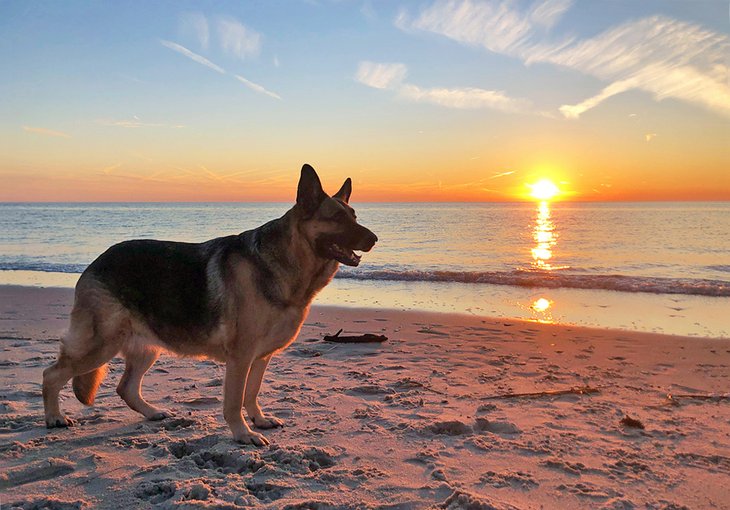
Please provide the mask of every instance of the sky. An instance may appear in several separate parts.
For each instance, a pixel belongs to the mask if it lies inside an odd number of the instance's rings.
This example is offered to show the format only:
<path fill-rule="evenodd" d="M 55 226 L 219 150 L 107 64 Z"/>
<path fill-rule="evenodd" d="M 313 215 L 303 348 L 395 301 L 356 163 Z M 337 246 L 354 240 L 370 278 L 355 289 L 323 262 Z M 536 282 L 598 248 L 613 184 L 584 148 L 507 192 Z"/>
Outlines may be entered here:
<path fill-rule="evenodd" d="M 730 9 L 727 1 L 628 0 L 340 1 L 155 2 L 0 1 L 0 201 L 293 201 L 301 164 L 312 163 L 330 194 L 349 176 L 354 180 L 353 201 L 514 201 L 528 198 L 531 183 L 548 178 L 560 188 L 559 199 L 584 201 L 689 200 L 730 200 Z"/>

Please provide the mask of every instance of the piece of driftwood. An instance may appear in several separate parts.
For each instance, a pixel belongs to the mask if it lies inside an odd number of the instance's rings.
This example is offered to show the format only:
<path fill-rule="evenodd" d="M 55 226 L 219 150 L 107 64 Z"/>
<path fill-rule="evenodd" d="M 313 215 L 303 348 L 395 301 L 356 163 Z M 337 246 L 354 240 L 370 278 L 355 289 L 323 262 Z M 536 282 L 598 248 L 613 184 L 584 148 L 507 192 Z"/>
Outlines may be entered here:
<path fill-rule="evenodd" d="M 539 392 L 517 393 L 510 393 L 506 394 L 482 397 L 482 400 L 517 398 L 537 398 L 549 396 L 556 396 L 572 394 L 582 395 L 598 393 L 599 389 L 587 386 L 582 386 L 580 387 L 574 387 L 567 389 L 543 391 Z"/>
<path fill-rule="evenodd" d="M 340 343 L 380 343 L 386 341 L 388 338 L 384 335 L 377 335 L 368 333 L 360 335 L 349 335 L 341 336 L 343 329 L 341 329 L 334 335 L 324 335 L 324 341 Z"/>
<path fill-rule="evenodd" d="M 676 402 L 680 399 L 689 399 L 711 401 L 717 401 L 717 402 L 726 400 L 730 401 L 730 394 L 720 394 L 716 395 L 710 394 L 667 394 L 667 399 L 672 402 Z"/>

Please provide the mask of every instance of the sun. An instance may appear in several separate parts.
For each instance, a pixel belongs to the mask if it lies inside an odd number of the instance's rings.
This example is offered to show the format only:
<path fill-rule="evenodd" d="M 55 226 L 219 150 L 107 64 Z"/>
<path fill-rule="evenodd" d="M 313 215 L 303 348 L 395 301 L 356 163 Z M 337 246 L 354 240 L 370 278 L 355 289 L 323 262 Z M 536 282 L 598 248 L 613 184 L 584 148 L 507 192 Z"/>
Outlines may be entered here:
<path fill-rule="evenodd" d="M 560 190 L 550 179 L 542 179 L 533 184 L 526 185 L 531 188 L 531 196 L 538 200 L 550 200 L 560 194 Z"/>

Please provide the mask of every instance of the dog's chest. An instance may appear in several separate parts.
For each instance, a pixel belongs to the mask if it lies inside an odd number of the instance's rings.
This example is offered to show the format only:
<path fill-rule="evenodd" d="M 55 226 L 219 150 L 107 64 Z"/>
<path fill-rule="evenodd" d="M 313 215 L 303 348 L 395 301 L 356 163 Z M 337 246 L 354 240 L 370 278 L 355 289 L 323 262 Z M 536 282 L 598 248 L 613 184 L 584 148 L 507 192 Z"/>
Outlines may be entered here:
<path fill-rule="evenodd" d="M 284 349 L 294 341 L 300 329 L 306 315 L 306 311 L 296 307 L 288 307 L 283 309 L 258 310 L 263 313 L 252 317 L 256 323 L 250 325 L 250 330 L 255 332 L 253 339 L 258 358 Z"/>

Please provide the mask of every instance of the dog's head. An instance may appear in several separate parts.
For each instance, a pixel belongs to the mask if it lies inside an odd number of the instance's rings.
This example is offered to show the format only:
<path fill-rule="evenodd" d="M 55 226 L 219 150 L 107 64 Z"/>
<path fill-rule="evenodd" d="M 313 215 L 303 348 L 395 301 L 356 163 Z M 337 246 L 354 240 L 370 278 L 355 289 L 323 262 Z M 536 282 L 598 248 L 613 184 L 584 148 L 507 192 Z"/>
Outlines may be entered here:
<path fill-rule="evenodd" d="M 310 245 L 318 257 L 329 260 L 334 260 L 349 266 L 358 266 L 361 257 L 353 252 L 357 251 L 370 251 L 377 240 L 377 236 L 368 229 L 358 223 L 354 209 L 348 205 L 352 187 L 351 179 L 347 178 L 339 191 L 331 197 L 324 192 L 319 177 L 310 165 L 304 164 L 298 186 L 296 208 L 301 212 L 299 216 L 303 231 Z"/>

